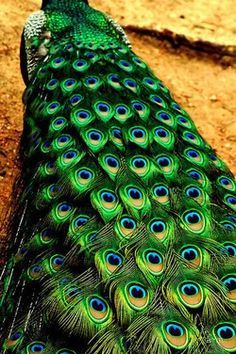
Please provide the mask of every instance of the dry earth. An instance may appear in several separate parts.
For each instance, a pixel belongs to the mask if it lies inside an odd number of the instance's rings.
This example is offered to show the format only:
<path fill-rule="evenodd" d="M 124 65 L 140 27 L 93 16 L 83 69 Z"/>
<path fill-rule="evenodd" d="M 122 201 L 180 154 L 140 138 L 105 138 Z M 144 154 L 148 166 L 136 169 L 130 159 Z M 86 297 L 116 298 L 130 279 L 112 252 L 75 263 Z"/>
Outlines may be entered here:
<path fill-rule="evenodd" d="M 234 99 L 236 92 L 236 68 L 231 57 L 221 58 L 183 47 L 173 48 L 169 43 L 158 40 L 150 36 L 142 36 L 129 31 L 128 35 L 134 49 L 143 59 L 147 61 L 153 70 L 175 94 L 176 99 L 188 110 L 202 134 L 218 153 L 229 165 L 232 171 L 236 173 L 235 151 L 236 131 L 236 103 Z M 118 0 L 92 0 L 91 4 L 111 15 L 124 26 L 128 25 L 155 30 L 168 29 L 175 33 L 183 35 L 192 40 L 202 39 L 212 43 L 229 46 L 235 49 L 236 45 L 236 20 L 233 16 L 235 0 L 167 0 L 163 1 L 155 0 Z M 22 120 L 23 108 L 21 102 L 21 97 L 24 86 L 21 79 L 19 67 L 19 43 L 23 24 L 28 14 L 38 9 L 40 4 L 40 0 L 28 0 L 24 2 L 19 0 L 2 0 L 0 4 L 0 83 L 0 214 L 0 221 L 3 220 L 8 208 L 8 202 L 15 173 L 14 160 L 19 139 L 22 128 Z M 5 234 L 2 230 L 2 240 Z"/>

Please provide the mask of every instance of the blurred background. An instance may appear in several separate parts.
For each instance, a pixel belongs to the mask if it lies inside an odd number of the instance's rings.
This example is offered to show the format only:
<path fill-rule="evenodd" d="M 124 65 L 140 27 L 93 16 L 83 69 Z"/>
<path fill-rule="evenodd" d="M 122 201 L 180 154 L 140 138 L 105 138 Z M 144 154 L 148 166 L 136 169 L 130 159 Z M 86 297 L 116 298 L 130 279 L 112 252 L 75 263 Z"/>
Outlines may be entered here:
<path fill-rule="evenodd" d="M 161 78 L 174 94 L 176 99 L 190 114 L 202 134 L 228 164 L 233 172 L 236 173 L 235 149 L 236 133 L 236 21 L 235 0 L 108 0 L 91 0 L 89 4 L 110 15 L 124 27 L 133 46 L 133 50 L 149 64 L 157 76 Z M 26 18 L 31 12 L 39 9 L 41 0 L 1 0 L 0 7 L 0 123 L 0 222 L 4 217 L 15 173 L 14 160 L 22 127 L 23 108 L 21 102 L 21 98 L 24 87 L 20 74 L 19 63 L 19 48 L 21 32 Z"/>

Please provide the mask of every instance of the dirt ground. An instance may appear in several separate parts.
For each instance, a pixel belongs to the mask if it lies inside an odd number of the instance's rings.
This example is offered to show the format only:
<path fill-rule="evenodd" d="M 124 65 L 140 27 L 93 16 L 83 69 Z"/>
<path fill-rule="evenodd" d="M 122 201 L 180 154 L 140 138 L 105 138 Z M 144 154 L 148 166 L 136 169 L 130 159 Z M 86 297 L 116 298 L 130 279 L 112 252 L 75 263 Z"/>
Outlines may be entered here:
<path fill-rule="evenodd" d="M 142 57 L 174 93 L 176 98 L 189 112 L 203 135 L 229 165 L 232 171 L 236 173 L 235 151 L 236 131 L 236 100 L 236 66 L 233 59 L 233 54 L 236 54 L 236 20 L 233 16 L 235 0 L 167 0 L 163 1 L 155 0 L 93 0 L 90 4 L 111 15 L 124 26 L 133 26 L 155 30 L 167 29 L 195 41 L 201 39 L 209 42 L 229 46 L 232 56 L 221 58 L 214 55 L 188 49 L 184 47 L 173 48 L 168 42 L 158 40 L 150 36 L 146 36 L 128 31 L 128 35 L 135 52 Z M 23 108 L 21 102 L 21 97 L 24 86 L 20 76 L 19 63 L 19 43 L 23 24 L 28 14 L 39 8 L 41 1 L 37 0 L 18 1 L 14 0 L 1 0 L 0 9 L 0 119 L 0 221 L 4 219 L 15 173 L 14 160 L 22 126 L 22 118 Z M 0 239 L 4 237 L 4 230 Z"/>

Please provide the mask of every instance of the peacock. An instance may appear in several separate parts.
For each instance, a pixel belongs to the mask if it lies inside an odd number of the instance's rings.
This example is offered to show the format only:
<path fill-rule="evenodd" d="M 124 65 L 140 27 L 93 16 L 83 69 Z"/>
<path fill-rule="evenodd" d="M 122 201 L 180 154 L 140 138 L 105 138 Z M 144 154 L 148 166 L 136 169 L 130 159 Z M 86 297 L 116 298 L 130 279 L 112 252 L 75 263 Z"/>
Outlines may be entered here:
<path fill-rule="evenodd" d="M 124 31 L 112 18 L 90 7 L 86 0 L 43 0 L 41 9 L 29 16 L 23 31 L 21 47 L 21 68 L 26 87 L 23 97 L 24 110 L 24 126 L 19 150 L 21 172 L 13 191 L 13 210 L 9 227 L 10 244 L 7 261 L 1 275 L 0 316 L 1 353 L 85 354 L 163 354 L 176 353 L 197 354 L 202 353 L 219 354 L 236 352 L 236 335 L 235 312 L 236 290 L 235 260 L 236 252 L 236 185 L 232 174 L 226 165 L 199 133 L 189 115 L 173 98 L 169 90 L 154 74 L 145 62 L 134 53 Z"/>

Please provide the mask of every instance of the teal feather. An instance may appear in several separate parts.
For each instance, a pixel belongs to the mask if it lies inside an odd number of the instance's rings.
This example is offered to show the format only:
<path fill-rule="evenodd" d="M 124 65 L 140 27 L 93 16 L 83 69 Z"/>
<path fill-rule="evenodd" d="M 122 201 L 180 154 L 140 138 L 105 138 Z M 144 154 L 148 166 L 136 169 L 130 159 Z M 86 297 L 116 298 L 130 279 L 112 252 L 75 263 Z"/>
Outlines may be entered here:
<path fill-rule="evenodd" d="M 235 352 L 235 286 L 236 184 L 227 166 L 201 136 L 187 112 L 174 101 L 168 88 L 157 78 L 144 61 L 135 55 L 122 29 L 104 14 L 91 8 L 85 0 L 44 0 L 42 11 L 31 16 L 25 26 L 23 39 L 26 45 L 28 82 L 23 98 L 25 106 L 24 129 L 21 142 L 20 155 L 22 166 L 20 180 L 16 186 L 16 200 L 9 227 L 10 240 L 8 261 L 1 276 L 2 286 L 0 308 L 1 353 L 28 353 L 38 352 L 62 354 L 96 353 L 120 354 L 131 353 L 220 353 Z"/>

